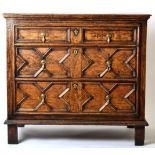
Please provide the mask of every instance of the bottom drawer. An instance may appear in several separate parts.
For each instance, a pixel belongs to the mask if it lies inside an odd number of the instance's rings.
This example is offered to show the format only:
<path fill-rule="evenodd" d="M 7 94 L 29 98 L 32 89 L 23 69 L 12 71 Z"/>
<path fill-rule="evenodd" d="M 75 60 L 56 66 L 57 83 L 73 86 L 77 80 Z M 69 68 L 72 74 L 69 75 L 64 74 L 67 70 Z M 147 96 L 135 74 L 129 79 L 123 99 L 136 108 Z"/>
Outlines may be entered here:
<path fill-rule="evenodd" d="M 122 115 L 126 115 L 128 113 L 136 113 L 136 84 L 132 83 L 118 83 L 96 82 L 40 82 L 32 81 L 34 82 L 16 81 L 15 108 L 15 113 L 31 113 L 42 114 L 46 113 L 51 114 L 58 114 L 56 113 L 67 114 L 73 113 L 80 114 L 89 113 L 110 114 L 108 115 L 114 114 L 118 114 L 122 113 Z"/>

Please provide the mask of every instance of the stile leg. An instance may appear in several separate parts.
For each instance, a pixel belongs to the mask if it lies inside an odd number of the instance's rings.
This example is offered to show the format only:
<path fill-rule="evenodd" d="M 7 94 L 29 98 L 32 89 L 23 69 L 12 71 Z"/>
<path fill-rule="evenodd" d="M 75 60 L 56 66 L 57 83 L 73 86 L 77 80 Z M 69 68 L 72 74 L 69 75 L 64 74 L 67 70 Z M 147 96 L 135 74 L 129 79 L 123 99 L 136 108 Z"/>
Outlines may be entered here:
<path fill-rule="evenodd" d="M 8 144 L 18 144 L 18 130 L 17 125 L 8 125 Z"/>
<path fill-rule="evenodd" d="M 136 146 L 140 146 L 144 145 L 145 133 L 145 126 L 140 126 L 138 127 L 139 126 L 135 127 L 135 144 Z"/>

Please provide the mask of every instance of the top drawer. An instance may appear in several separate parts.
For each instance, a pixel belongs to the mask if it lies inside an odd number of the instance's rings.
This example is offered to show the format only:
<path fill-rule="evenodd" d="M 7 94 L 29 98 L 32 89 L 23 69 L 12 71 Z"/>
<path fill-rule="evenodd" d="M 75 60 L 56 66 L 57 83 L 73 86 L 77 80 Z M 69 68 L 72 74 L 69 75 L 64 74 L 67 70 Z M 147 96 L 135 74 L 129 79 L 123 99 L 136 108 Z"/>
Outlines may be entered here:
<path fill-rule="evenodd" d="M 115 26 L 117 27 L 111 27 L 95 28 L 88 28 L 84 29 L 84 42 L 88 43 L 92 43 L 94 42 L 98 43 L 111 44 L 137 44 L 138 38 L 138 29 L 135 27 L 119 27 Z"/>
<path fill-rule="evenodd" d="M 47 43 L 52 42 L 65 43 L 70 42 L 69 29 L 67 28 L 59 27 L 61 28 L 53 27 L 16 27 L 15 30 L 15 42 L 19 42 L 36 43 Z"/>
<path fill-rule="evenodd" d="M 127 45 L 137 45 L 138 43 L 138 27 L 136 26 L 127 26 L 125 27 L 121 26 L 93 27 L 17 27 L 19 26 L 15 27 L 15 42 L 18 43 L 22 42 L 25 43 L 41 43 L 45 44 L 48 43 L 67 44 L 71 43 L 76 44 L 81 43 L 90 44 L 94 43 L 98 44 L 113 45 L 120 45 L 118 44 Z"/>

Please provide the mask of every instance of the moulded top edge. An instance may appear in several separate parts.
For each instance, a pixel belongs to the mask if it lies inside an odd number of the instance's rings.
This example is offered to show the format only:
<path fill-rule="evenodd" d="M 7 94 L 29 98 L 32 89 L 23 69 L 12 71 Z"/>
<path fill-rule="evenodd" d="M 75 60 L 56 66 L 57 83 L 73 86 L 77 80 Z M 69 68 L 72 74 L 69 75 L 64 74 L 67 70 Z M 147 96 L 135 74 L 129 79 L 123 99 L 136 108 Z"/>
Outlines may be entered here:
<path fill-rule="evenodd" d="M 37 19 L 42 20 L 40 19 L 53 20 L 83 20 L 87 21 L 94 20 L 125 20 L 147 20 L 149 19 L 151 15 L 149 14 L 21 14 L 9 13 L 5 13 L 3 14 L 4 18 L 8 18 L 25 19 L 31 19 L 29 20 Z"/>

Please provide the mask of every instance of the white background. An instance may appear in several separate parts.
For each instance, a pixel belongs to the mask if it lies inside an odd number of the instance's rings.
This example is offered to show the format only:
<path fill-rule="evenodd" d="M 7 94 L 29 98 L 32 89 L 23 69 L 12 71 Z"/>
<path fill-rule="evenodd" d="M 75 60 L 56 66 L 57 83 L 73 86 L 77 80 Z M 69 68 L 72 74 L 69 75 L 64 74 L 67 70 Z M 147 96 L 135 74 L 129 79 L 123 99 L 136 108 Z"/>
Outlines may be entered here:
<path fill-rule="evenodd" d="M 70 14 L 91 13 L 99 14 L 106 13 L 121 13 L 125 14 L 130 13 L 147 13 L 152 15 L 148 23 L 147 55 L 146 95 L 146 117 L 150 125 L 150 126 L 146 128 L 146 145 L 143 147 L 155 147 L 155 122 L 154 118 L 155 108 L 155 66 L 155 4 L 154 0 L 0 0 L 0 152 L 4 151 L 5 152 L 14 153 L 15 150 L 17 155 L 18 153 L 27 154 L 31 151 L 35 153 L 42 154 L 44 153 L 51 149 L 49 153 L 64 151 L 61 154 L 69 151 L 73 154 L 79 154 L 80 148 L 109 148 L 115 147 L 119 148 L 126 147 L 135 147 L 134 144 L 133 130 L 122 127 L 108 127 L 100 126 L 96 127 L 92 126 L 88 126 L 84 127 L 80 126 L 55 126 L 39 127 L 27 126 L 23 129 L 19 131 L 19 138 L 21 143 L 17 145 L 7 145 L 7 128 L 3 123 L 6 118 L 6 46 L 5 25 L 5 21 L 2 15 L 2 13 L 61 13 L 72 13 Z M 96 150 L 84 150 L 88 152 L 86 153 L 92 154 L 96 153 Z M 71 150 L 65 149 L 65 151 L 58 148 L 78 148 L 78 150 Z M 107 150 L 104 150 L 103 153 L 107 154 Z M 145 153 L 144 149 L 141 153 Z M 116 154 L 116 150 L 111 150 L 115 152 Z M 126 154 L 128 152 L 126 149 Z M 122 153 L 125 153 L 123 150 Z M 133 152 L 129 152 L 130 154 Z M 85 151 L 81 150 L 83 152 Z"/>

